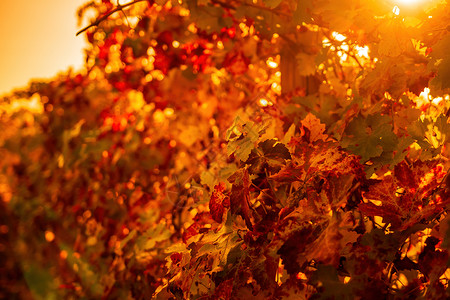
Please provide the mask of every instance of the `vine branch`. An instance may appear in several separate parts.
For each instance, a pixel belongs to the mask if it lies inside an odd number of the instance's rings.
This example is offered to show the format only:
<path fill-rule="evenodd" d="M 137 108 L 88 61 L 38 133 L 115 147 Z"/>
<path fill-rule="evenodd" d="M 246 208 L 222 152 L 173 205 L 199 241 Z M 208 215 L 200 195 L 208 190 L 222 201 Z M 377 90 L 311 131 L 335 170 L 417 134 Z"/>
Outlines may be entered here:
<path fill-rule="evenodd" d="M 96 20 L 96 21 L 85 27 L 76 33 L 76 37 L 77 36 L 91 28 L 94 27 L 98 26 L 101 22 L 105 21 L 108 17 L 117 12 L 121 11 L 125 8 L 129 6 L 133 5 L 139 2 L 148 1 L 146 0 L 135 0 L 131 2 L 126 4 L 120 5 L 122 4 L 118 4 L 115 8 Z"/>

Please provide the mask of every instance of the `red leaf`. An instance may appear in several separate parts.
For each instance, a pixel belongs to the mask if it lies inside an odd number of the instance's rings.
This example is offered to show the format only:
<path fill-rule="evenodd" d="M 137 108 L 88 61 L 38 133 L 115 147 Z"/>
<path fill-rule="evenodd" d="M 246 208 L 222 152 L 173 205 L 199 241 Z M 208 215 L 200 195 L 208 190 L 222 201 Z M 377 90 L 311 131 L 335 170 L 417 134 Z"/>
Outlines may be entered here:
<path fill-rule="evenodd" d="M 182 257 L 182 253 L 174 252 L 176 253 L 171 254 L 170 257 L 174 265 L 175 264 L 176 264 L 181 261 Z"/>
<path fill-rule="evenodd" d="M 398 164 L 394 169 L 394 175 L 387 176 L 382 180 L 371 186 L 367 192 L 362 195 L 367 203 L 360 203 L 359 208 L 366 216 L 378 216 L 382 217 L 385 223 L 391 223 L 393 230 L 403 230 L 424 219 L 426 219 L 440 212 L 450 199 L 438 199 L 438 197 L 432 195 L 439 185 L 444 173 L 440 167 L 434 162 L 425 162 L 417 161 L 412 166 L 408 166 L 405 162 Z"/>
<path fill-rule="evenodd" d="M 249 189 L 250 185 L 250 181 L 249 176 L 247 169 L 240 169 L 227 179 L 232 185 L 233 183 L 230 196 L 230 202 L 231 212 L 234 214 L 240 214 L 244 219 L 248 228 L 252 231 L 254 229 L 250 220 L 250 211 L 248 202 L 250 197 Z"/>
<path fill-rule="evenodd" d="M 221 223 L 223 218 L 223 215 L 225 211 L 225 207 L 229 207 L 229 203 L 230 201 L 228 196 L 222 193 L 224 192 L 226 188 L 225 183 L 221 182 L 219 184 L 214 187 L 214 191 L 210 199 L 209 206 L 210 212 L 212 217 L 216 222 Z"/>

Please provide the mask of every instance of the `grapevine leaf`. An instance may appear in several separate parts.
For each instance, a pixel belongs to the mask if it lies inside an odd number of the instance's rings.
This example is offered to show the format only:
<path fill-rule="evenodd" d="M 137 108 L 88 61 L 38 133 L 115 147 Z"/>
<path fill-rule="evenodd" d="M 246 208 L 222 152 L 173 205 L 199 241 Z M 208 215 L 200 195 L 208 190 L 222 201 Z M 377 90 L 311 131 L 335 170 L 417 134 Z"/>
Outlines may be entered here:
<path fill-rule="evenodd" d="M 441 91 L 450 88 L 450 55 L 448 51 L 450 44 L 450 36 L 447 35 L 435 45 L 433 46 L 433 50 L 431 55 L 432 59 L 429 64 L 428 67 L 433 70 L 436 70 L 437 74 L 435 78 L 432 79 L 430 83 L 432 90 L 433 94 L 442 94 L 438 91 Z"/>
<path fill-rule="evenodd" d="M 436 202 L 431 200 L 436 196 L 431 193 L 439 184 L 438 179 L 444 177 L 442 169 L 433 162 L 424 163 L 418 160 L 411 168 L 403 162 L 396 166 L 394 170 L 394 175 L 387 176 L 381 181 L 371 186 L 363 195 L 366 202 L 362 203 L 357 207 L 367 216 L 378 216 L 382 217 L 384 223 L 391 223 L 393 230 L 404 230 L 423 220 L 425 221 L 429 218 L 439 213 L 449 200 Z"/>
<path fill-rule="evenodd" d="M 307 141 L 308 139 L 310 142 L 314 142 L 320 139 L 324 141 L 328 140 L 328 136 L 324 133 L 326 129 L 325 125 L 321 123 L 319 119 L 317 117 L 310 113 L 308 113 L 305 118 L 301 121 L 302 126 L 301 128 L 301 132 L 303 136 L 308 135 Z"/>
<path fill-rule="evenodd" d="M 227 149 L 228 155 L 234 154 L 242 161 L 246 161 L 254 148 L 255 142 L 259 139 L 261 127 L 250 121 L 241 125 L 241 118 L 237 117 L 234 123 L 227 131 L 226 137 L 228 142 Z"/>
<path fill-rule="evenodd" d="M 249 203 L 250 195 L 249 188 L 251 183 L 249 178 L 249 174 L 247 169 L 240 169 L 227 179 L 231 184 L 232 182 L 232 187 L 230 197 L 230 205 L 232 214 L 240 214 L 243 218 L 248 228 L 252 230 L 253 227 L 250 218 L 250 212 Z"/>
<path fill-rule="evenodd" d="M 305 255 L 308 260 L 313 260 L 325 264 L 332 265 L 337 268 L 339 266 L 340 256 L 340 252 L 347 242 L 355 242 L 359 236 L 358 234 L 350 232 L 344 228 L 349 225 L 345 223 L 345 217 L 343 221 L 338 214 L 334 213 L 332 217 L 326 222 L 328 223 L 325 229 L 321 233 L 319 237 L 306 247 Z"/>
<path fill-rule="evenodd" d="M 366 119 L 361 115 L 352 120 L 345 129 L 344 135 L 341 141 L 342 146 L 357 155 L 361 156 L 361 161 L 364 162 L 369 160 L 373 157 L 379 157 L 384 151 L 388 152 L 394 150 L 398 142 L 398 138 L 392 131 L 392 126 L 390 125 L 391 119 L 387 116 L 376 114 L 367 116 Z"/>
<path fill-rule="evenodd" d="M 400 21 L 400 19 L 395 18 L 387 22 L 383 23 L 379 29 L 382 36 L 379 44 L 378 51 L 379 56 L 388 56 L 395 57 L 400 55 L 405 52 L 408 48 L 412 48 L 412 44 L 405 27 L 404 22 Z"/>
<path fill-rule="evenodd" d="M 421 157 L 428 158 L 427 154 L 432 157 L 440 153 L 442 146 L 448 143 L 449 139 L 450 125 L 447 121 L 447 117 L 443 114 L 440 114 L 435 121 L 430 117 L 424 117 L 419 119 L 408 127 L 408 133 L 416 140 L 417 144 L 421 147 L 424 152 Z"/>
<path fill-rule="evenodd" d="M 148 229 L 143 235 L 139 237 L 136 243 L 139 249 L 143 251 L 145 250 L 149 250 L 155 248 L 156 244 L 160 242 L 170 239 L 171 233 L 163 223 L 159 223 L 153 228 Z"/>
<path fill-rule="evenodd" d="M 288 144 L 293 136 L 294 136 L 295 132 L 295 124 L 292 124 L 289 128 L 284 137 L 282 141 L 283 144 Z"/>
<path fill-rule="evenodd" d="M 284 144 L 278 142 L 277 140 L 272 139 L 259 143 L 258 148 L 254 149 L 246 163 L 250 165 L 249 170 L 250 173 L 255 174 L 259 173 L 263 170 L 266 165 L 272 168 L 280 166 L 287 160 L 291 158 L 289 151 Z"/>
<path fill-rule="evenodd" d="M 221 182 L 219 184 L 214 187 L 214 191 L 211 196 L 210 202 L 209 203 L 209 207 L 211 215 L 214 220 L 219 223 L 222 223 L 223 215 L 227 206 L 228 208 L 230 204 L 229 201 L 230 201 L 228 196 L 222 193 L 224 192 L 226 188 L 225 183 Z"/>

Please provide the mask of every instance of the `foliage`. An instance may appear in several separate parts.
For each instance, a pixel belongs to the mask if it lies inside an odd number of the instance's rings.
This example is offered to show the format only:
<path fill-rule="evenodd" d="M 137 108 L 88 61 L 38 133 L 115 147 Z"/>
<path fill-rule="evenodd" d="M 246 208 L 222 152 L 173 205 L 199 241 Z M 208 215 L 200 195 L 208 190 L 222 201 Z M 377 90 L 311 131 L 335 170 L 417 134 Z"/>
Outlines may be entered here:
<path fill-rule="evenodd" d="M 446 2 L 434 1 L 416 10 L 399 7 L 400 15 L 391 1 L 249 0 L 128 1 L 126 5 L 96 0 L 80 8 L 80 20 L 92 13 L 96 16 L 87 32 L 86 67 L 78 73 L 70 71 L 47 82 L 36 82 L 1 99 L 1 237 L 0 249 L 5 267 L 2 296 L 7 298 L 62 299 L 309 299 L 448 298 L 450 180 L 448 66 L 450 7 Z"/>

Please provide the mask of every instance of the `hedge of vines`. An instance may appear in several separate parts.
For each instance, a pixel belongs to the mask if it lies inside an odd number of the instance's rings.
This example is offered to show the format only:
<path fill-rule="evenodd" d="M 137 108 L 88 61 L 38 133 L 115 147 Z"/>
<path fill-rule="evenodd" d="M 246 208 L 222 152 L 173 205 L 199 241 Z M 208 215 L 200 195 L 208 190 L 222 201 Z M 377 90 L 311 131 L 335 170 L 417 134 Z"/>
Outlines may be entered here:
<path fill-rule="evenodd" d="M 2 267 L 0 296 L 9 299 L 443 299 L 450 297 L 449 281 L 450 135 L 450 29 L 450 7 L 446 1 L 429 1 L 413 8 L 390 1 L 264 0 L 233 0 L 125 1 L 88 1 L 78 11 L 80 20 L 93 24 L 79 34 L 87 39 L 86 62 L 82 70 L 70 70 L 46 81 L 37 81 L 0 99 L 0 196 L 0 248 Z"/>

